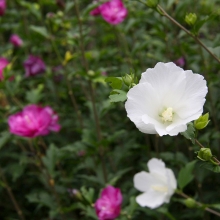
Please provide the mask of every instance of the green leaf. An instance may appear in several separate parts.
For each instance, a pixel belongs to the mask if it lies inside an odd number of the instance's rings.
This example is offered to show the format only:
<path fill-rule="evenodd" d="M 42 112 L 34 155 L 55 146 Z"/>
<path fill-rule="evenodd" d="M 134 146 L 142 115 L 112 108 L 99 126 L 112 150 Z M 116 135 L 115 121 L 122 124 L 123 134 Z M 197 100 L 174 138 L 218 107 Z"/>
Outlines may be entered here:
<path fill-rule="evenodd" d="M 105 80 L 105 82 L 109 82 L 110 86 L 114 89 L 119 89 L 120 90 L 122 86 L 123 82 L 121 77 L 107 77 Z"/>
<path fill-rule="evenodd" d="M 46 154 L 47 155 L 42 158 L 43 162 L 47 168 L 51 176 L 54 177 L 55 175 L 55 168 L 57 157 L 57 150 L 58 150 L 55 146 L 54 144 L 51 144 L 47 150 Z"/>
<path fill-rule="evenodd" d="M 115 90 L 111 91 L 115 93 L 116 91 L 116 94 L 113 94 L 109 96 L 111 102 L 124 102 L 127 98 L 127 94 L 126 92 L 122 90 L 114 89 Z"/>
<path fill-rule="evenodd" d="M 0 149 L 8 142 L 11 136 L 11 134 L 9 132 L 5 131 L 6 132 L 2 132 L 0 138 Z"/>
<path fill-rule="evenodd" d="M 213 53 L 219 58 L 220 58 L 220 46 L 213 48 L 209 47 L 209 50 Z"/>
<path fill-rule="evenodd" d="M 192 172 L 194 168 L 196 162 L 197 162 L 196 160 L 191 162 L 187 164 L 186 165 L 186 166 L 181 169 L 178 176 L 178 184 L 181 190 L 189 183 L 193 180 L 194 176 L 192 173 Z"/>
<path fill-rule="evenodd" d="M 220 173 L 220 166 L 218 165 L 216 165 L 208 161 L 199 161 L 198 163 L 200 167 L 204 168 L 216 173 Z"/>
<path fill-rule="evenodd" d="M 30 103 L 39 103 L 39 102 L 42 98 L 43 97 L 39 90 L 37 89 L 39 88 L 31 90 L 26 93 L 26 100 Z"/>
<path fill-rule="evenodd" d="M 187 124 L 187 130 L 186 131 L 181 133 L 184 137 L 192 141 L 193 144 L 195 144 L 195 130 L 194 126 L 192 122 L 191 122 Z"/>
<path fill-rule="evenodd" d="M 94 192 L 95 192 L 93 188 L 90 188 L 87 190 L 84 185 L 80 190 L 83 196 L 89 203 L 90 204 L 94 203 L 93 202 Z"/>
<path fill-rule="evenodd" d="M 31 25 L 30 28 L 31 30 L 37 33 L 46 38 L 49 38 L 50 36 L 46 28 L 41 26 L 39 26 Z"/>
<path fill-rule="evenodd" d="M 220 204 L 210 204 L 206 206 L 210 207 L 220 210 Z"/>

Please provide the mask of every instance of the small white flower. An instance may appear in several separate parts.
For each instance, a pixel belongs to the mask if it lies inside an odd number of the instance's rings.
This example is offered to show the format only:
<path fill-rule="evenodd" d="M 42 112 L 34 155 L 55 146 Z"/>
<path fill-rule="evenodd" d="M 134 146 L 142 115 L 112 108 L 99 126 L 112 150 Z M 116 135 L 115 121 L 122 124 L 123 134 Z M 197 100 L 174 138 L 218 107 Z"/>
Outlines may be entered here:
<path fill-rule="evenodd" d="M 164 161 L 154 158 L 150 160 L 149 160 L 147 165 L 149 170 L 149 173 L 144 171 L 137 173 L 134 177 L 134 187 L 140 191 L 144 193 L 136 197 L 136 200 L 139 205 L 143 207 L 147 206 L 148 207 L 152 209 L 156 208 L 160 206 L 164 203 L 169 203 L 170 199 L 174 192 L 177 187 L 177 183 L 174 174 L 172 170 L 165 167 Z"/>
<path fill-rule="evenodd" d="M 184 132 L 187 128 L 187 123 L 198 118 L 202 114 L 205 101 L 205 97 L 208 91 L 204 77 L 198 74 L 195 74 L 190 70 L 185 71 L 171 62 L 169 63 L 164 63 L 158 62 L 154 68 L 149 68 L 142 74 L 140 82 L 127 93 L 127 99 L 125 106 L 128 117 L 134 122 L 136 126 L 141 132 L 151 134 L 158 134 L 162 136 L 167 134 L 172 136 L 176 135 L 180 132 Z"/>

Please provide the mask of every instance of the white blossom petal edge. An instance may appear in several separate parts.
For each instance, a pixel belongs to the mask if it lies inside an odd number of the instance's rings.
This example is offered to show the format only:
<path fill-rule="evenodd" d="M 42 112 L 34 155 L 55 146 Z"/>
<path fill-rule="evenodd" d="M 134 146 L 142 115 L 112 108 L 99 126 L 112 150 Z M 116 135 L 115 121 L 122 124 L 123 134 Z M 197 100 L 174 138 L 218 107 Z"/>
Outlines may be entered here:
<path fill-rule="evenodd" d="M 208 91 L 204 77 L 198 74 L 194 74 L 190 69 L 185 71 L 171 62 L 167 63 L 158 62 L 154 68 L 147 69 L 142 75 L 139 84 L 130 89 L 127 95 L 127 100 L 125 104 L 127 115 L 141 132 L 150 134 L 169 135 L 173 136 L 178 134 L 179 132 L 183 132 L 187 129 L 187 125 L 190 121 L 198 119 L 203 111 L 203 106 L 205 102 L 205 97 Z"/>
<path fill-rule="evenodd" d="M 149 173 L 144 171 L 137 173 L 134 177 L 134 187 L 140 191 L 144 193 L 136 197 L 136 201 L 140 206 L 144 207 L 148 207 L 152 209 L 156 208 L 160 206 L 164 203 L 169 203 L 171 197 L 174 193 L 174 192 L 177 187 L 177 183 L 176 179 L 172 170 L 165 167 L 165 165 L 163 161 L 155 158 L 151 158 L 153 159 L 149 160 L 147 165 L 149 169 Z"/>

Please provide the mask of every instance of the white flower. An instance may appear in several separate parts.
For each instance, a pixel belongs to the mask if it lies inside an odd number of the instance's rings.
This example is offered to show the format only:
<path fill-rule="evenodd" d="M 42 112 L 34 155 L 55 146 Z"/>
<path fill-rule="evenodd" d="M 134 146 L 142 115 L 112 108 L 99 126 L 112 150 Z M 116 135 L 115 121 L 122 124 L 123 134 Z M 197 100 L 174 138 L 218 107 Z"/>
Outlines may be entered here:
<path fill-rule="evenodd" d="M 134 177 L 134 187 L 140 191 L 144 193 L 136 197 L 136 200 L 139 205 L 143 207 L 147 206 L 148 207 L 152 209 L 156 208 L 160 206 L 164 203 L 169 203 L 170 199 L 170 198 L 173 194 L 177 186 L 177 183 L 174 174 L 172 170 L 165 167 L 164 161 L 154 158 L 150 160 L 149 160 L 147 165 L 149 170 L 149 173 L 144 171 L 137 173 Z"/>
<path fill-rule="evenodd" d="M 127 114 L 131 121 L 133 121 L 138 129 L 143 133 L 158 134 L 161 136 L 168 134 L 172 136 L 176 135 L 180 132 L 184 132 L 187 128 L 187 123 L 198 118 L 202 114 L 205 101 L 205 97 L 208 91 L 204 77 L 198 74 L 195 74 L 190 70 L 185 71 L 171 62 L 169 63 L 163 63 L 159 62 L 154 68 L 149 68 L 142 74 L 140 82 L 130 90 L 127 95 L 127 99 L 125 106 Z"/>

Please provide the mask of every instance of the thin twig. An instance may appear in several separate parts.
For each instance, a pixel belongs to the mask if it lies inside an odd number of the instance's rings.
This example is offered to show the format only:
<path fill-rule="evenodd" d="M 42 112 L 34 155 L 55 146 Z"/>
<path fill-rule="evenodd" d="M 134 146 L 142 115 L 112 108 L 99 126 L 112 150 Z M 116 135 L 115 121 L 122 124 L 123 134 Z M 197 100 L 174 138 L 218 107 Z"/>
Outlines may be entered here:
<path fill-rule="evenodd" d="M 82 25 L 83 27 L 82 21 L 80 17 L 80 13 L 77 0 L 74 0 L 75 6 L 75 10 L 79 25 L 80 41 L 80 46 L 82 61 L 82 63 L 87 73 L 89 69 L 87 60 L 85 56 L 85 51 L 83 34 Z M 96 132 L 98 141 L 101 142 L 102 138 L 101 129 L 98 115 L 96 107 L 95 98 L 95 92 L 93 88 L 91 80 L 89 80 L 89 87 L 91 98 L 92 105 L 93 111 L 96 127 Z M 106 168 L 104 160 L 104 150 L 102 146 L 100 144 L 99 146 L 99 152 L 102 165 L 102 169 L 105 182 L 107 182 L 107 175 Z"/>
<path fill-rule="evenodd" d="M 25 220 L 25 218 L 21 209 L 11 189 L 11 188 L 8 183 L 5 176 L 3 171 L 2 170 L 0 166 L 0 176 L 1 176 L 4 183 L 6 189 L 11 200 L 18 215 L 21 220 Z"/>
<path fill-rule="evenodd" d="M 172 17 L 159 5 L 157 5 L 158 10 L 162 12 L 162 16 L 163 15 L 166 17 L 172 22 L 180 28 L 190 36 L 202 47 L 217 61 L 220 63 L 220 59 L 206 47 L 206 45 L 196 36 L 192 34 L 192 33 L 179 23 Z"/>
<path fill-rule="evenodd" d="M 214 210 L 207 207 L 204 209 L 204 210 L 213 214 L 220 217 L 220 213 Z M 190 197 L 184 193 L 178 190 L 177 189 L 176 193 L 184 198 L 187 198 L 185 199 L 190 198 L 192 197 Z M 195 201 L 196 205 L 200 206 L 200 207 L 204 206 L 202 203 Z"/>

